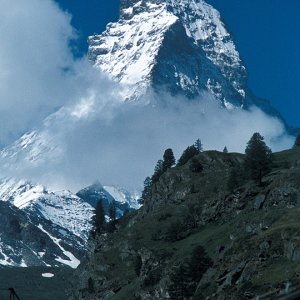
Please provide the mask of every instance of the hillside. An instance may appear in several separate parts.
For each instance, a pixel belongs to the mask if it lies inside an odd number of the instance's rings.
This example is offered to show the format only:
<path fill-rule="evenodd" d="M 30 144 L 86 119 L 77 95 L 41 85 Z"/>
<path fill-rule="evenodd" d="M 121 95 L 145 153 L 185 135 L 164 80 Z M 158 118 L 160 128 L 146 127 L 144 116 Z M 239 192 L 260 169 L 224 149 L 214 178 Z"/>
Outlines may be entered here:
<path fill-rule="evenodd" d="M 298 284 L 300 271 L 300 222 L 300 148 L 275 153 L 272 172 L 263 178 L 263 186 L 258 186 L 250 179 L 231 193 L 227 188 L 228 175 L 233 166 L 241 166 L 244 155 L 233 153 L 222 153 L 214 151 L 207 151 L 199 154 L 196 158 L 205 167 L 200 173 L 192 172 L 189 166 L 191 161 L 181 167 L 172 168 L 161 176 L 159 182 L 152 187 L 152 195 L 138 211 L 120 219 L 114 232 L 98 234 L 92 242 L 89 260 L 77 268 L 70 299 L 220 299 L 250 299 L 268 292 L 283 290 L 288 286 L 292 289 Z"/>

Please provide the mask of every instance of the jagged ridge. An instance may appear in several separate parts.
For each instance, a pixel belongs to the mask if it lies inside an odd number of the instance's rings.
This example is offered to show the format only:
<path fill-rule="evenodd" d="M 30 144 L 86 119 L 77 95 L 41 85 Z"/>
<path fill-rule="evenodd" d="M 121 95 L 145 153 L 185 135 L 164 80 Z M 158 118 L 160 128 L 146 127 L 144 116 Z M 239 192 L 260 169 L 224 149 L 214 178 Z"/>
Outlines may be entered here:
<path fill-rule="evenodd" d="M 158 92 L 167 91 L 174 95 L 183 94 L 189 98 L 195 98 L 203 91 L 209 91 L 216 97 L 223 106 L 229 109 L 236 107 L 248 108 L 254 104 L 267 113 L 282 118 L 278 112 L 266 100 L 257 98 L 248 88 L 246 70 L 232 39 L 221 19 L 219 12 L 214 8 L 202 0 L 169 0 L 165 1 L 153 0 L 132 1 L 121 0 L 120 20 L 115 23 L 109 23 L 106 29 L 102 34 L 89 37 L 89 57 L 96 67 L 104 71 L 107 75 L 123 84 L 123 100 L 137 100 L 151 88 Z"/>

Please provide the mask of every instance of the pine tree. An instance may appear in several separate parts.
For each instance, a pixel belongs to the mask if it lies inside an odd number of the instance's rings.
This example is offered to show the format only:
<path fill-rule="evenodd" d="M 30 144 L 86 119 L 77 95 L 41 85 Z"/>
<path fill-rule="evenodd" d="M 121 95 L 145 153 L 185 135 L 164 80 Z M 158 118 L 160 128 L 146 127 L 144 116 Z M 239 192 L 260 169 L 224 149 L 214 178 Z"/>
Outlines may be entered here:
<path fill-rule="evenodd" d="M 109 204 L 109 208 L 108 212 L 109 216 L 111 222 L 114 222 L 116 219 L 116 205 L 114 201 L 113 201 Z"/>
<path fill-rule="evenodd" d="M 158 182 L 159 179 L 162 174 L 164 173 L 163 160 L 158 160 L 157 164 L 156 165 L 154 170 L 154 174 L 153 174 L 151 179 L 152 183 Z"/>
<path fill-rule="evenodd" d="M 96 206 L 95 219 L 95 230 L 100 231 L 103 227 L 105 223 L 105 216 L 103 207 L 102 203 L 102 199 L 101 199 L 97 202 Z"/>
<path fill-rule="evenodd" d="M 193 249 L 189 263 L 190 272 L 192 277 L 194 281 L 198 282 L 206 271 L 213 265 L 213 262 L 203 247 L 199 245 Z"/>
<path fill-rule="evenodd" d="M 248 171 L 251 179 L 254 179 L 260 186 L 262 183 L 262 177 L 271 171 L 272 161 L 272 152 L 270 148 L 265 144 L 264 139 L 259 133 L 254 133 L 247 145 L 245 152 L 246 155 L 244 164 L 246 171 Z"/>
<path fill-rule="evenodd" d="M 165 171 L 170 168 L 174 165 L 175 165 L 176 162 L 172 149 L 168 148 L 170 149 L 166 149 L 163 156 L 163 170 Z"/>
<path fill-rule="evenodd" d="M 151 193 L 152 185 L 153 185 L 152 181 L 150 177 L 147 177 L 144 181 L 144 187 L 141 198 L 140 204 L 142 204 L 147 198 L 151 197 Z"/>
<path fill-rule="evenodd" d="M 189 160 L 190 159 L 199 153 L 199 152 L 195 146 L 193 145 L 186 148 L 181 156 L 178 161 L 177 166 L 181 166 L 187 163 Z"/>
<path fill-rule="evenodd" d="M 223 150 L 223 153 L 228 153 L 228 150 L 226 145 Z"/>
<path fill-rule="evenodd" d="M 194 145 L 198 152 L 199 153 L 203 151 L 203 147 L 202 143 L 200 139 L 197 139 L 195 143 L 194 144 Z"/>

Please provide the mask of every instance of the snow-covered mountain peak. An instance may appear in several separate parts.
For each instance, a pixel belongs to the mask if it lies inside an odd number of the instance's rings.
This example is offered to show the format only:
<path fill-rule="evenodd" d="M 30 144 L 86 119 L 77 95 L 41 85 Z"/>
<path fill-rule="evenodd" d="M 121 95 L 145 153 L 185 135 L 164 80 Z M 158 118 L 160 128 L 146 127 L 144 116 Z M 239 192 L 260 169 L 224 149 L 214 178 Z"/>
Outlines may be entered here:
<path fill-rule="evenodd" d="M 167 0 L 166 5 L 168 10 L 179 16 L 185 27 L 187 34 L 195 40 L 195 42 L 200 41 L 204 42 L 204 49 L 209 58 L 216 63 L 222 68 L 224 73 L 226 73 L 224 66 L 224 60 L 222 56 L 226 56 L 232 61 L 228 64 L 231 68 L 234 65 L 243 69 L 239 54 L 235 47 L 230 35 L 221 19 L 220 13 L 212 6 L 201 0 Z"/>
<path fill-rule="evenodd" d="M 246 98 L 246 72 L 233 42 L 221 19 L 219 12 L 210 5 L 201 0 L 167 0 L 125 1 L 121 1 L 120 18 L 118 22 L 108 24 L 106 29 L 102 34 L 89 37 L 89 59 L 99 68 L 112 78 L 127 86 L 124 90 L 124 100 L 138 100 L 150 87 L 156 90 L 166 89 L 173 94 L 181 93 L 190 98 L 196 97 L 202 90 L 207 90 L 213 93 L 226 108 L 226 103 L 241 107 L 252 100 Z"/>
<path fill-rule="evenodd" d="M 79 237 L 86 241 L 88 237 L 91 227 L 91 223 L 90 221 L 94 213 L 94 208 L 78 197 L 67 190 L 61 191 L 53 191 L 42 185 L 32 183 L 32 182 L 24 180 L 18 180 L 11 178 L 7 178 L 0 181 L 0 200 L 9 202 L 18 208 L 43 219 L 49 220 L 54 224 L 66 229 L 74 235 Z"/>
<path fill-rule="evenodd" d="M 168 30 L 170 26 L 176 22 L 177 18 L 165 9 L 166 4 L 150 5 L 146 5 L 143 9 L 139 10 L 141 6 L 139 2 L 132 7 L 124 9 L 123 8 L 119 22 L 108 24 L 106 30 L 102 35 L 89 37 L 89 42 L 90 46 L 89 53 L 89 58 L 94 61 L 96 66 L 100 68 L 111 77 L 127 85 L 130 85 L 134 90 L 131 94 L 138 96 L 143 94 L 150 83 L 151 71 L 153 68 L 157 54 L 164 38 L 164 34 Z"/>

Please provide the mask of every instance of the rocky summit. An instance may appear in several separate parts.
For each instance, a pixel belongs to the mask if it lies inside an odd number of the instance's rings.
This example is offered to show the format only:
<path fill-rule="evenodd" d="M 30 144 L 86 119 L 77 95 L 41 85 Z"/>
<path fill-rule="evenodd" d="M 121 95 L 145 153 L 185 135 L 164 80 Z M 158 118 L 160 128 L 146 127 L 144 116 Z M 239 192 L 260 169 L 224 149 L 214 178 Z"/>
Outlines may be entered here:
<path fill-rule="evenodd" d="M 146 199 L 142 208 L 120 219 L 113 230 L 98 233 L 91 242 L 89 259 L 77 269 L 72 288 L 69 292 L 71 299 L 231 299 L 254 299 L 260 295 L 266 295 L 264 299 L 269 299 L 285 292 L 295 290 L 299 287 L 300 265 L 300 233 L 299 229 L 300 209 L 300 147 L 274 154 L 273 170 L 263 178 L 261 186 L 248 179 L 232 190 L 228 188 L 228 179 L 233 168 L 241 169 L 245 156 L 241 154 L 212 151 L 202 152 L 184 165 L 179 167 L 174 167 L 165 172 L 153 186 L 151 193 Z M 204 168 L 194 169 L 195 158 Z"/>
<path fill-rule="evenodd" d="M 189 98 L 195 98 L 204 91 L 210 91 L 223 106 L 229 109 L 236 107 L 247 108 L 252 105 L 256 105 L 269 114 L 280 116 L 266 100 L 259 99 L 252 94 L 247 85 L 247 73 L 233 40 L 216 9 L 202 0 L 141 0 L 121 0 L 120 18 L 118 22 L 108 24 L 106 30 L 102 34 L 89 36 L 89 49 L 88 56 L 95 66 L 103 71 L 110 77 L 124 84 L 124 100 L 138 100 L 151 88 L 157 92 L 166 91 L 174 95 L 183 95 Z"/>

